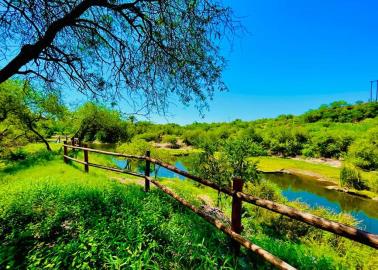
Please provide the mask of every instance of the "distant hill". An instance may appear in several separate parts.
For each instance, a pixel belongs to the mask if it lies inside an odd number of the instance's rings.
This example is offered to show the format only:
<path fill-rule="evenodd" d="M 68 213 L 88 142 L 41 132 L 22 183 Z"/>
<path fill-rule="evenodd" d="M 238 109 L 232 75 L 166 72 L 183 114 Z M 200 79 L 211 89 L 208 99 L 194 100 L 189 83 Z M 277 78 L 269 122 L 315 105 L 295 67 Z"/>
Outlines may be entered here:
<path fill-rule="evenodd" d="M 378 114 L 378 102 L 362 103 L 359 102 L 353 105 L 349 104 L 344 101 L 337 101 L 327 105 L 322 105 L 317 109 L 309 111 L 302 115 L 305 122 L 310 123 L 321 121 L 338 122 L 344 123 L 353 122 L 358 122 L 363 120 L 367 118 L 375 118 Z"/>

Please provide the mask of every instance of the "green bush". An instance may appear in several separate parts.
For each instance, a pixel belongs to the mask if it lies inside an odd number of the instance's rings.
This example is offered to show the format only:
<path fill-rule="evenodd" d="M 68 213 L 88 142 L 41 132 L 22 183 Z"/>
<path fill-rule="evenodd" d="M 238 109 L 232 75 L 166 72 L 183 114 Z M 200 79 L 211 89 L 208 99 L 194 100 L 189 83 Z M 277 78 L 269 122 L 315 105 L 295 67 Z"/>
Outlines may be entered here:
<path fill-rule="evenodd" d="M 14 151 L 10 151 L 8 156 L 7 159 L 7 160 L 12 161 L 16 161 L 25 160 L 27 157 L 27 153 L 22 148 L 18 148 Z"/>
<path fill-rule="evenodd" d="M 366 136 L 354 142 L 350 147 L 349 152 L 349 156 L 354 164 L 359 167 L 363 169 L 370 170 L 378 170 L 378 127 L 369 131 Z"/>
<path fill-rule="evenodd" d="M 357 169 L 349 167 L 342 167 L 340 173 L 340 185 L 348 187 L 353 188 L 360 190 L 365 188 L 366 186 L 362 180 L 359 172 Z"/>
<path fill-rule="evenodd" d="M 167 143 L 169 143 L 172 148 L 176 149 L 180 147 L 178 144 L 178 138 L 176 136 L 172 135 L 164 135 L 162 139 L 162 142 Z"/>

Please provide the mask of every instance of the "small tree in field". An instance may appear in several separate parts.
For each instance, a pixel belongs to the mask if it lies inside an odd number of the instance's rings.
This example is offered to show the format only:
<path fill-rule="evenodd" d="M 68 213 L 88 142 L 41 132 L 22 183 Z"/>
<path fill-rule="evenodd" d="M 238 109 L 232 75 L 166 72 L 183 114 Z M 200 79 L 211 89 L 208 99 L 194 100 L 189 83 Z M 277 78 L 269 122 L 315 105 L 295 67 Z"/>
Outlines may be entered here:
<path fill-rule="evenodd" d="M 230 172 L 225 165 L 223 159 L 219 158 L 219 154 L 217 157 L 217 144 L 208 142 L 202 145 L 203 151 L 199 154 L 197 159 L 194 161 L 193 168 L 194 172 L 202 177 L 214 182 L 220 186 L 226 187 L 230 187 L 230 182 L 231 176 Z M 219 189 L 218 191 L 217 202 L 217 206 L 220 207 L 221 197 L 221 193 Z"/>
<path fill-rule="evenodd" d="M 260 178 L 257 170 L 256 163 L 247 159 L 249 158 L 253 152 L 253 148 L 249 139 L 244 138 L 240 139 L 230 139 L 223 145 L 219 145 L 215 143 L 207 143 L 202 146 L 203 152 L 199 154 L 198 158 L 193 165 L 195 173 L 209 180 L 214 182 L 223 187 L 231 188 L 232 177 L 240 177 L 246 182 L 257 182 Z M 221 200 L 221 192 L 218 191 L 217 204 L 219 207 Z"/>

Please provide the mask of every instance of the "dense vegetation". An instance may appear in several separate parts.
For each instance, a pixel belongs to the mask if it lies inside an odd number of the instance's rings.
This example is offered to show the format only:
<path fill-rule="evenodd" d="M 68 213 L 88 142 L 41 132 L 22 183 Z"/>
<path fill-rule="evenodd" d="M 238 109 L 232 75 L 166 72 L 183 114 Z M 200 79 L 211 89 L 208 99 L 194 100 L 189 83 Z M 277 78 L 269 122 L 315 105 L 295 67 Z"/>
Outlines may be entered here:
<path fill-rule="evenodd" d="M 98 103 L 90 102 L 72 109 L 66 108 L 56 93 L 42 94 L 29 84 L 18 81 L 10 81 L 0 85 L 0 156 L 5 157 L 13 157 L 18 155 L 11 148 L 16 145 L 20 146 L 35 141 L 44 141 L 47 147 L 50 147 L 47 139 L 54 135 L 61 136 L 62 141 L 65 135 L 78 138 L 82 141 L 112 143 L 130 143 L 139 144 L 146 142 L 160 146 L 172 148 L 206 148 L 218 151 L 233 142 L 241 141 L 248 146 L 248 156 L 264 156 L 329 158 L 345 160 L 348 169 L 356 175 L 365 171 L 376 171 L 378 167 L 378 103 L 365 103 L 357 102 L 354 106 L 343 101 L 334 102 L 328 105 L 323 105 L 318 109 L 309 111 L 300 116 L 282 115 L 276 118 L 251 121 L 236 120 L 228 123 L 195 123 L 184 126 L 173 124 L 156 124 L 146 121 L 139 121 L 133 116 L 126 116 L 119 112 Z M 352 181 L 350 177 L 346 180 L 341 178 L 341 184 L 358 189 L 369 189 L 378 193 L 378 177 L 377 173 L 371 173 L 367 178 L 365 173 L 359 178 Z M 347 174 L 340 174 L 345 178 Z"/>
<path fill-rule="evenodd" d="M 75 165 L 62 165 L 59 146 L 55 144 L 52 152 L 41 149 L 40 145 L 29 145 L 21 150 L 25 155 L 23 161 L 9 161 L 0 168 L 0 267 L 15 269 L 33 268 L 86 269 L 96 268 L 115 269 L 127 268 L 132 269 L 146 268 L 151 269 L 247 269 L 251 268 L 270 269 L 270 266 L 254 255 L 244 250 L 238 260 L 233 257 L 227 237 L 200 218 L 157 190 L 147 193 L 143 192 L 136 179 L 127 179 L 128 186 L 119 184 L 113 179 L 121 179 L 119 175 L 91 168 L 90 174 L 84 174 L 81 169 Z M 245 205 L 243 211 L 244 236 L 293 265 L 302 269 L 373 269 L 377 262 L 374 250 L 370 248 L 253 206 Z M 268 182 L 260 181 L 247 186 L 247 192 L 265 198 L 283 202 L 330 219 L 353 225 L 355 221 L 349 216 L 343 214 L 335 215 L 321 208 L 311 209 L 297 202 L 289 203 L 284 199 L 275 185 Z M 182 196 L 196 205 L 201 205 L 204 197 L 211 206 L 217 199 L 217 191 L 207 188 L 199 187 L 188 181 L 167 180 L 161 179 L 162 183 L 173 189 Z M 219 206 L 228 217 L 230 213 L 230 200 L 223 198 Z M 92 161 L 100 163 L 110 162 L 102 156 L 91 155 Z"/>
<path fill-rule="evenodd" d="M 336 221 L 356 225 L 356 221 L 344 214 L 336 215 L 322 208 L 312 209 L 298 202 L 290 203 L 281 195 L 277 186 L 259 178 L 257 158 L 270 169 L 286 162 L 299 168 L 305 162 L 281 158 L 298 156 L 343 159 L 343 167 L 339 169 L 323 166 L 312 170 L 325 170 L 321 173 L 340 176 L 340 184 L 347 187 L 378 192 L 378 127 L 378 103 L 358 103 L 353 106 L 339 101 L 299 116 L 283 115 L 276 118 L 251 121 L 236 120 L 228 123 L 195 123 L 185 126 L 174 124 L 156 124 L 130 117 L 99 103 L 89 102 L 75 108 L 67 108 L 54 91 L 45 96 L 28 84 L 14 81 L 0 86 L 0 152 L 2 164 L 0 175 L 0 268 L 102 268 L 119 269 L 123 266 L 172 269 L 201 268 L 246 268 L 250 267 L 269 268 L 267 264 L 245 251 L 236 261 L 228 247 L 228 239 L 209 225 L 156 190 L 147 195 L 137 186 L 122 186 L 109 179 L 120 179 L 117 175 L 105 173 L 95 169 L 85 176 L 74 166 L 63 165 L 58 158 L 59 145 L 50 142 L 70 136 L 88 142 L 116 143 L 117 151 L 142 155 L 150 149 L 153 156 L 166 161 L 173 161 L 175 154 L 190 154 L 194 173 L 211 179 L 221 185 L 229 186 L 231 176 L 241 176 L 246 182 L 246 192 L 254 195 L 290 205 Z M 252 206 L 244 206 L 243 213 L 244 236 L 298 268 L 347 269 L 373 269 L 376 264 L 373 250 L 348 240 Z M 230 201 L 213 190 L 199 187 L 188 181 L 178 183 L 172 180 L 160 179 L 168 186 L 198 206 L 204 203 L 221 208 L 226 215 L 230 214 Z M 101 164 L 112 164 L 110 160 L 91 155 L 91 159 Z M 34 141 L 43 141 L 46 150 L 33 149 Z"/>

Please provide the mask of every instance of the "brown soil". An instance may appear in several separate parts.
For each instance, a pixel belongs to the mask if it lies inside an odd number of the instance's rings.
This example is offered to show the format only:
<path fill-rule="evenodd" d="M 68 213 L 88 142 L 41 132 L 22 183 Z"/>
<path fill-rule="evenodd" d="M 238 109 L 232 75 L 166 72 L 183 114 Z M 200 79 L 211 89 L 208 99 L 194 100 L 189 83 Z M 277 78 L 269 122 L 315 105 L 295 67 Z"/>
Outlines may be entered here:
<path fill-rule="evenodd" d="M 314 164 L 324 164 L 329 166 L 338 168 L 342 167 L 342 161 L 328 158 L 309 158 L 295 157 L 290 159 L 298 160 Z"/>

